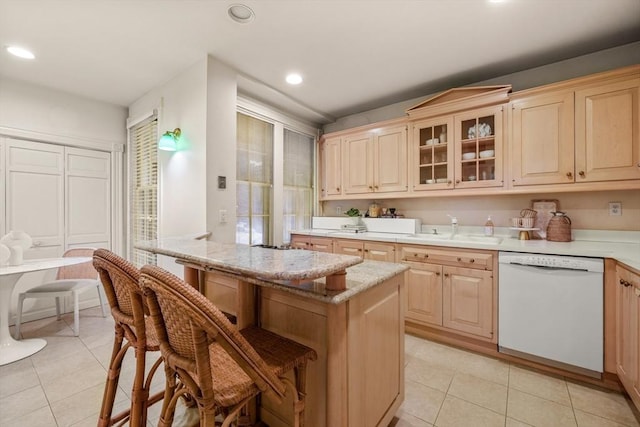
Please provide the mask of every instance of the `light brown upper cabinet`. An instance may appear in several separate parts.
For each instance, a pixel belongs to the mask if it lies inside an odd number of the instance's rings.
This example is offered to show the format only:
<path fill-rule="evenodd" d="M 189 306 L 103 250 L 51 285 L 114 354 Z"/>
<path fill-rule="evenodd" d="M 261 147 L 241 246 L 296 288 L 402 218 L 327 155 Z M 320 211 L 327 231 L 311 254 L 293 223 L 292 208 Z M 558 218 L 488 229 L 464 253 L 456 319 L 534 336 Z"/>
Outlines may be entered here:
<path fill-rule="evenodd" d="M 640 105 L 639 101 L 640 83 L 640 72 L 636 72 L 636 76 L 622 81 L 607 83 L 575 91 L 576 155 L 576 181 L 605 181 L 635 179 L 640 179 Z"/>
<path fill-rule="evenodd" d="M 640 179 L 640 114 L 639 110 L 640 68 L 636 66 L 512 94 L 511 100 L 511 182 L 514 187 L 532 185 L 585 183 L 633 180 Z"/>
<path fill-rule="evenodd" d="M 539 95 L 520 97 L 516 94 L 511 103 L 512 113 L 511 164 L 513 185 L 553 184 L 557 183 L 574 182 L 574 99 L 573 92 L 563 93 L 544 93 Z"/>
<path fill-rule="evenodd" d="M 321 192 L 320 197 L 324 198 L 332 196 L 340 196 L 342 193 L 342 156 L 341 137 L 329 138 L 322 141 L 320 147 L 320 159 Z"/>
<path fill-rule="evenodd" d="M 407 192 L 407 168 L 408 164 L 407 145 L 407 129 L 405 125 L 391 127 L 385 127 L 343 137 L 342 146 L 343 169 L 342 173 L 345 195 L 376 193 Z"/>
<path fill-rule="evenodd" d="M 411 146 L 413 151 L 412 174 L 412 187 L 413 191 L 468 188 L 503 187 L 503 128 L 504 106 L 508 100 L 509 86 L 491 86 L 487 87 L 463 88 L 451 89 L 425 101 L 407 110 L 410 118 L 420 119 L 411 122 Z"/>

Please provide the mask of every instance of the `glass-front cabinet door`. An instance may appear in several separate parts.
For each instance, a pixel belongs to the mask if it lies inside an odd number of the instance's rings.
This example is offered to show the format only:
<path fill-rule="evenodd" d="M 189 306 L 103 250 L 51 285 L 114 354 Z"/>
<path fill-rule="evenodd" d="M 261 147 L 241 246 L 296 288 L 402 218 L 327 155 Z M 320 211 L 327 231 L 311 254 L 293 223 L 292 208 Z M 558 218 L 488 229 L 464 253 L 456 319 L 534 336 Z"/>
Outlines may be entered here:
<path fill-rule="evenodd" d="M 455 187 L 459 188 L 503 186 L 502 163 L 503 106 L 499 106 L 463 113 L 455 116 Z"/>
<path fill-rule="evenodd" d="M 453 162 L 454 158 L 453 141 L 453 117 L 443 117 L 415 122 L 412 127 L 413 131 L 412 138 L 414 151 L 413 156 L 414 190 L 431 190 L 453 188 Z"/>

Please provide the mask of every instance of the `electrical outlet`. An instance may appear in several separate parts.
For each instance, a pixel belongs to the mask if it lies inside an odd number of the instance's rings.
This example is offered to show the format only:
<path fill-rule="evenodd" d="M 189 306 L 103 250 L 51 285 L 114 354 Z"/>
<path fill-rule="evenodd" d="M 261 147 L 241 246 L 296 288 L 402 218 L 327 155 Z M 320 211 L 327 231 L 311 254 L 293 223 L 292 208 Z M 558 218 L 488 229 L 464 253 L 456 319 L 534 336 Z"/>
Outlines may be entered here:
<path fill-rule="evenodd" d="M 612 216 L 621 216 L 622 214 L 622 206 L 621 202 L 609 202 L 609 215 Z"/>
<path fill-rule="evenodd" d="M 336 209 L 336 215 L 339 216 L 342 214 L 342 208 L 341 206 L 337 206 Z"/>
<path fill-rule="evenodd" d="M 227 210 L 223 209 L 219 210 L 219 222 L 222 223 L 226 223 L 227 221 Z"/>

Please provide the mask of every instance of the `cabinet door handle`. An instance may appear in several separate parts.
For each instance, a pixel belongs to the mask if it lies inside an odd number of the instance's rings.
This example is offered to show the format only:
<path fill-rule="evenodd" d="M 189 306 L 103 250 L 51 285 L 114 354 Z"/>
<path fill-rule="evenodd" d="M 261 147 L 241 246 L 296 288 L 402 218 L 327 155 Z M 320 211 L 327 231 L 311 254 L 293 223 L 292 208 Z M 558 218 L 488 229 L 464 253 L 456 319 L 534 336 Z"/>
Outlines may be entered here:
<path fill-rule="evenodd" d="M 584 171 L 580 171 L 579 173 L 580 177 L 584 178 L 585 177 L 585 173 Z"/>
<path fill-rule="evenodd" d="M 458 179 L 454 182 L 457 184 L 461 183 L 460 182 L 460 180 Z"/>
<path fill-rule="evenodd" d="M 435 276 L 440 276 L 441 273 L 439 272 L 434 273 L 437 275 Z"/>
<path fill-rule="evenodd" d="M 468 262 L 473 263 L 476 261 L 474 259 L 469 259 L 471 260 Z"/>
<path fill-rule="evenodd" d="M 451 185 L 452 183 L 451 179 L 450 181 L 449 179 L 447 182 L 448 185 Z"/>
<path fill-rule="evenodd" d="M 573 176 L 572 172 L 567 172 L 566 175 L 570 180 Z"/>
<path fill-rule="evenodd" d="M 427 254 L 423 254 L 424 259 L 425 258 L 428 258 L 430 256 Z"/>
<path fill-rule="evenodd" d="M 449 277 L 449 273 L 445 273 L 444 276 L 445 277 Z"/>
<path fill-rule="evenodd" d="M 378 186 L 377 185 L 373 187 L 376 188 L 374 189 L 378 190 Z"/>
<path fill-rule="evenodd" d="M 369 249 L 364 249 L 364 252 L 368 253 L 369 251 Z"/>
<path fill-rule="evenodd" d="M 339 193 L 340 191 L 340 187 L 337 187 L 336 189 Z"/>
<path fill-rule="evenodd" d="M 372 186 L 368 186 L 369 190 L 373 190 L 373 187 Z"/>
<path fill-rule="evenodd" d="M 458 262 L 461 262 L 462 260 L 461 256 L 460 258 L 459 256 L 457 259 Z"/>

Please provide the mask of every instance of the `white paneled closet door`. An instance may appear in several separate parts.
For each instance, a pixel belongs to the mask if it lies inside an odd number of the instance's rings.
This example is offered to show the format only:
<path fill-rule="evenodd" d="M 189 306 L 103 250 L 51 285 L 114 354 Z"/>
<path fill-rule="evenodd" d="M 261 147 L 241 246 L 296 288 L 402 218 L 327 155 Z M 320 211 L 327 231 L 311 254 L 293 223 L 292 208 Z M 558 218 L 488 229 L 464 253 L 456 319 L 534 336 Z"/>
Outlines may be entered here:
<path fill-rule="evenodd" d="M 74 148 L 65 148 L 65 189 L 66 195 L 65 224 L 65 238 L 67 247 L 90 247 L 110 249 L 111 221 L 110 153 Z"/>
<path fill-rule="evenodd" d="M 6 230 L 23 230 L 33 238 L 33 247 L 25 252 L 25 258 L 41 258 L 61 256 L 64 250 L 64 147 L 56 145 L 11 139 L 7 139 L 5 148 L 6 156 Z"/>
<path fill-rule="evenodd" d="M 65 151 L 65 240 L 67 248 L 78 247 L 87 247 L 111 249 L 110 241 L 111 227 L 110 153 L 67 147 Z M 97 289 L 81 293 L 79 297 L 79 303 L 81 308 L 91 307 L 99 304 Z M 68 296 L 65 300 L 65 312 L 73 312 L 73 300 Z"/>
<path fill-rule="evenodd" d="M 107 152 L 68 147 L 52 144 L 6 138 L 0 138 L 0 169 L 0 180 L 0 194 L 5 202 L 4 208 L 5 218 L 0 217 L 5 232 L 11 230 L 23 230 L 33 237 L 34 246 L 25 253 L 25 258 L 31 259 L 61 256 L 68 247 L 100 247 L 111 249 L 111 154 Z M 30 299 L 25 301 L 23 318 L 27 321 L 55 315 L 55 300 Z M 17 308 L 17 294 L 46 281 L 54 279 L 57 271 L 31 273 L 22 277 L 16 287 L 12 300 L 12 312 Z M 94 291 L 81 294 L 81 308 L 99 305 L 98 294 Z M 70 297 L 64 304 L 65 313 L 72 311 L 73 306 Z"/>
<path fill-rule="evenodd" d="M 30 259 L 62 256 L 64 249 L 64 159 L 62 146 L 6 138 L 5 143 L 5 194 L 6 208 L 5 230 L 23 230 L 33 238 L 33 247 L 25 252 L 24 257 Z M 12 297 L 11 312 L 16 312 L 18 294 L 55 277 L 55 271 L 50 270 L 25 274 L 17 284 Z M 23 312 L 26 321 L 55 315 L 55 299 L 30 299 L 25 301 Z"/>

